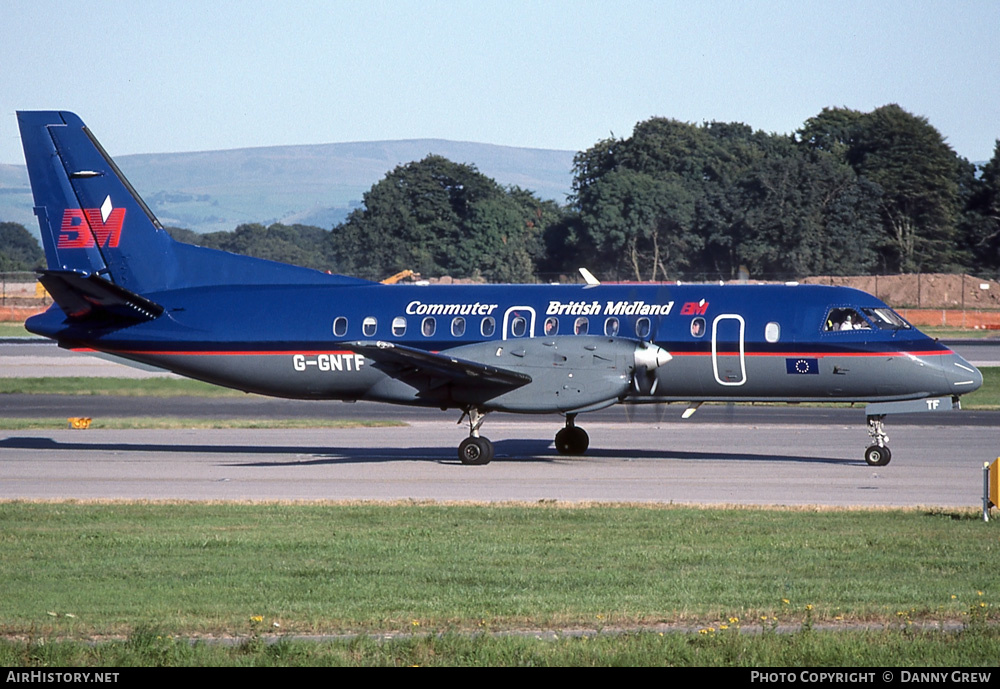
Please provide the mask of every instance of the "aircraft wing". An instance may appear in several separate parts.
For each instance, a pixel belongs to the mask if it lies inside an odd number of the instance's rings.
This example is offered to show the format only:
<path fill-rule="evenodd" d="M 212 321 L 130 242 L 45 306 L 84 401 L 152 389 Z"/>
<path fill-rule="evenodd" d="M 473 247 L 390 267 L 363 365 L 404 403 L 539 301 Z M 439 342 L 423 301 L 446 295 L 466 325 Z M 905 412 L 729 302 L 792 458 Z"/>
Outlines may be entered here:
<path fill-rule="evenodd" d="M 382 341 L 361 341 L 344 343 L 348 348 L 381 364 L 399 367 L 398 376 L 403 377 L 410 375 L 426 375 L 461 386 L 480 387 L 485 384 L 513 389 L 530 383 L 532 379 L 529 375 L 514 371 L 458 358 L 442 353 L 435 353 Z"/>

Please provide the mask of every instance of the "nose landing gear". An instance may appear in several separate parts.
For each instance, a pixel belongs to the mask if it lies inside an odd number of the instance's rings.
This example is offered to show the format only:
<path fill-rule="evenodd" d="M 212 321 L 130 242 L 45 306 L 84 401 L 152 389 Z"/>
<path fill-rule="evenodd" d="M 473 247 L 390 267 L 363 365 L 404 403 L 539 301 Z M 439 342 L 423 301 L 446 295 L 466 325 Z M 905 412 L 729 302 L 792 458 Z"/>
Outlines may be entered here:
<path fill-rule="evenodd" d="M 889 438 L 885 432 L 883 423 L 885 415 L 867 415 L 868 432 L 875 443 L 866 449 L 864 456 L 866 463 L 871 466 L 885 466 L 891 461 L 891 452 L 887 445 Z"/>

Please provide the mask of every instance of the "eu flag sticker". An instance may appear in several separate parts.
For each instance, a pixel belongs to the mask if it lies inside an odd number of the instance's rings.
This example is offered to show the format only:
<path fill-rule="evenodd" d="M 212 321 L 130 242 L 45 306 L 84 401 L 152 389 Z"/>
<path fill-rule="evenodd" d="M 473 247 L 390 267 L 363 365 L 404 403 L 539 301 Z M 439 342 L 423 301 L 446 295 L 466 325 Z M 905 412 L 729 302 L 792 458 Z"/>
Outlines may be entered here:
<path fill-rule="evenodd" d="M 786 374 L 818 374 L 818 360 L 815 358 L 786 358 Z"/>

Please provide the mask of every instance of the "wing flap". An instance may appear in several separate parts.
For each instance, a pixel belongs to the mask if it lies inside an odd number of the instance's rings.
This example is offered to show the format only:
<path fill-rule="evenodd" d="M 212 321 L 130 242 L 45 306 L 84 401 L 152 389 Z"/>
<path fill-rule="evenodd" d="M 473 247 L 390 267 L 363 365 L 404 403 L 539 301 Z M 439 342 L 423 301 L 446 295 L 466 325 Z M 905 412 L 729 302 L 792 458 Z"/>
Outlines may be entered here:
<path fill-rule="evenodd" d="M 445 353 L 433 353 L 388 342 L 380 341 L 371 342 L 362 341 L 345 343 L 347 347 L 370 358 L 379 363 L 397 366 L 402 369 L 401 374 L 422 374 L 445 380 L 453 384 L 470 387 L 475 386 L 492 385 L 513 389 L 527 384 L 532 381 L 531 375 L 450 356 Z"/>

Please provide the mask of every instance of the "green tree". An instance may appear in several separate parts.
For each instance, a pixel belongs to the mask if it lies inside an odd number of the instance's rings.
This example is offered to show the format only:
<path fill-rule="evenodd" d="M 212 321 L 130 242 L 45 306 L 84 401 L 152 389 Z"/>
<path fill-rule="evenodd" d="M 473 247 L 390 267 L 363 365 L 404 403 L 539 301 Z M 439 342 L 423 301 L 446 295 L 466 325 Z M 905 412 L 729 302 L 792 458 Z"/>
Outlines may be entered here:
<path fill-rule="evenodd" d="M 842 162 L 848 162 L 850 149 L 855 136 L 865 116 L 862 112 L 845 108 L 824 108 L 819 115 L 807 120 L 797 133 L 799 141 L 808 147 L 834 154 Z"/>
<path fill-rule="evenodd" d="M 960 208 L 958 183 L 959 159 L 940 134 L 925 118 L 912 115 L 897 105 L 886 105 L 862 118 L 851 143 L 848 155 L 850 163 L 859 175 L 881 186 L 883 191 L 880 206 L 884 229 L 883 260 L 888 268 L 906 272 L 948 269 L 954 261 Z"/>
<path fill-rule="evenodd" d="M 533 281 L 545 248 L 542 238 L 546 224 L 559 217 L 557 208 L 522 189 L 505 189 L 470 165 L 458 164 L 439 156 L 428 156 L 422 160 L 397 167 L 364 195 L 364 206 L 354 211 L 343 224 L 335 228 L 330 239 L 338 263 L 346 272 L 370 279 L 380 279 L 404 269 L 412 269 L 427 277 L 446 275 L 479 276 L 491 281 Z"/>
<path fill-rule="evenodd" d="M 185 228 L 166 226 L 165 229 L 172 238 L 177 241 L 183 243 L 195 245 L 201 245 L 201 235 L 189 229 Z"/>
<path fill-rule="evenodd" d="M 993 157 L 982 167 L 977 178 L 974 174 L 966 183 L 969 189 L 967 209 L 963 221 L 963 232 L 965 244 L 969 252 L 972 265 L 978 271 L 995 273 L 1000 270 L 1000 140 L 996 140 Z"/>
<path fill-rule="evenodd" d="M 694 200 L 678 175 L 664 175 L 659 179 L 647 174 L 626 169 L 608 172 L 595 182 L 587 186 L 580 196 L 582 230 L 586 243 L 596 249 L 598 261 L 637 280 L 655 280 L 676 277 L 675 271 L 689 264 L 690 256 L 700 249 L 700 240 L 692 231 Z"/>
<path fill-rule="evenodd" d="M 802 148 L 785 139 L 782 153 L 764 158 L 740 180 L 739 189 L 746 209 L 741 218 L 740 240 L 736 252 L 741 262 L 749 267 L 751 274 L 786 279 L 809 275 L 866 273 L 875 265 L 877 257 L 874 247 L 880 229 L 878 213 L 879 188 L 856 177 L 851 169 L 823 150 Z"/>
<path fill-rule="evenodd" d="M 323 270 L 331 269 L 330 260 L 326 253 L 329 232 L 318 227 L 305 225 L 285 225 L 276 223 L 266 227 L 260 223 L 241 224 L 231 232 L 225 231 L 196 235 L 199 245 L 239 254 Z M 174 238 L 190 240 L 192 235 L 177 233 Z"/>
<path fill-rule="evenodd" d="M 44 254 L 36 239 L 32 236 L 24 226 L 18 223 L 6 222 L 0 222 L 0 271 L 27 271 L 44 267 L 45 261 Z"/>

